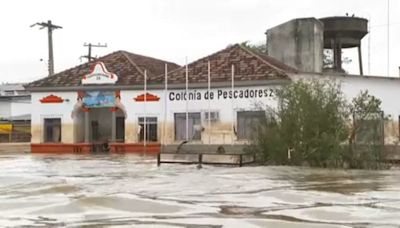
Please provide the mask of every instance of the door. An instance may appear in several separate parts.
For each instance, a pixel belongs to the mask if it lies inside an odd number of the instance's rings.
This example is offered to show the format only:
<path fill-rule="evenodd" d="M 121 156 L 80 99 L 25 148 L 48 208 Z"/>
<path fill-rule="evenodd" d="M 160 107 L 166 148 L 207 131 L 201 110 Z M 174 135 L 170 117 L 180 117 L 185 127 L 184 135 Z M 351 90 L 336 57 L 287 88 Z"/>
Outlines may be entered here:
<path fill-rule="evenodd" d="M 97 142 L 99 139 L 99 126 L 98 121 L 91 121 L 92 137 L 92 142 Z"/>
<path fill-rule="evenodd" d="M 238 139 L 251 139 L 254 135 L 255 137 L 254 133 L 256 132 L 257 126 L 262 118 L 265 118 L 265 112 L 263 111 L 241 111 L 237 112 L 237 133 Z"/>
<path fill-rule="evenodd" d="M 124 142 L 125 130 L 125 117 L 116 117 L 116 141 L 119 142 Z"/>

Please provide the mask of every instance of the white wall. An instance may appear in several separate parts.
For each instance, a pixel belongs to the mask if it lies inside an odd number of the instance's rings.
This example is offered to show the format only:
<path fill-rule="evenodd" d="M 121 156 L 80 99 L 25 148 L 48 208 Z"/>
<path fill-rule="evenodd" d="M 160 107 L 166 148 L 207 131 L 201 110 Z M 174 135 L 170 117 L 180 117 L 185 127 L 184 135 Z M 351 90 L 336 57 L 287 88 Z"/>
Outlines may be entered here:
<path fill-rule="evenodd" d="M 267 105 L 276 106 L 276 102 L 274 97 L 266 96 L 255 98 L 239 98 L 235 99 L 225 98 L 218 96 L 218 91 L 223 92 L 229 92 L 230 88 L 219 89 L 215 88 L 211 90 L 214 94 L 214 99 L 210 100 L 203 98 L 208 89 L 193 89 L 188 91 L 192 92 L 195 91 L 201 93 L 201 99 L 191 100 L 187 102 L 184 100 L 170 100 L 171 92 L 178 93 L 186 92 L 184 89 L 178 90 L 171 90 L 165 95 L 164 90 L 148 90 L 147 92 L 159 97 L 160 101 L 150 102 L 137 102 L 133 99 L 143 94 L 144 90 L 125 90 L 121 91 L 121 103 L 125 106 L 127 113 L 127 117 L 125 121 L 125 142 L 130 143 L 134 143 L 138 142 L 138 117 L 149 116 L 158 118 L 158 136 L 160 142 L 167 143 L 180 143 L 174 140 L 174 113 L 185 112 L 187 107 L 188 112 L 201 112 L 202 118 L 202 126 L 206 129 L 202 134 L 202 142 L 215 144 L 230 143 L 237 140 L 233 134 L 232 125 L 236 125 L 236 111 L 255 110 L 259 105 L 263 106 Z M 400 102 L 397 101 L 400 96 L 400 79 L 391 79 L 374 77 L 358 76 L 345 76 L 314 74 L 299 74 L 290 76 L 294 80 L 307 79 L 334 80 L 341 83 L 343 92 L 349 100 L 358 95 L 361 90 L 369 89 L 370 94 L 374 95 L 382 100 L 382 107 L 386 115 L 390 115 L 393 123 L 391 129 L 385 128 L 385 131 L 390 130 L 388 142 L 394 142 L 398 137 L 398 129 L 396 122 L 400 113 Z M 30 109 L 32 113 L 32 142 L 42 142 L 43 138 L 43 119 L 51 117 L 60 117 L 62 120 L 62 142 L 69 143 L 83 140 L 82 129 L 82 121 L 75 121 L 75 127 L 71 114 L 77 98 L 77 92 L 34 92 L 32 95 L 32 108 Z M 213 123 L 210 129 L 208 127 L 208 121 L 204 121 L 204 113 L 207 112 L 209 107 L 211 111 L 219 111 L 220 121 Z M 39 100 L 51 94 L 59 96 L 70 101 L 66 102 L 53 104 L 42 104 Z M 254 90 L 274 90 L 278 86 L 255 86 L 253 87 L 235 87 L 236 91 L 249 89 Z M 164 121 L 164 114 L 166 114 L 166 121 Z M 21 108 L 23 111 L 29 108 Z M 167 100 L 167 107 L 164 106 Z M 164 128 L 165 127 L 165 133 L 163 137 Z"/>
<path fill-rule="evenodd" d="M 291 75 L 292 80 L 309 79 L 330 80 L 335 82 L 340 83 L 342 91 L 349 101 L 353 98 L 357 96 L 360 92 L 364 90 L 368 90 L 370 94 L 375 96 L 381 100 L 382 104 L 381 106 L 384 111 L 386 115 L 389 115 L 397 120 L 397 117 L 400 113 L 400 78 L 396 78 L 390 79 L 383 77 L 359 76 L 347 75 L 349 76 L 331 75 L 309 74 Z"/>
<path fill-rule="evenodd" d="M 9 101 L 0 101 L 0 118 L 9 118 L 11 115 L 11 102 Z"/>
<path fill-rule="evenodd" d="M 30 100 L 15 100 L 10 104 L 11 116 L 19 116 L 29 114 L 31 113 L 32 104 L 31 104 Z"/>
<path fill-rule="evenodd" d="M 70 143 L 74 142 L 74 133 L 73 120 L 71 114 L 73 107 L 76 102 L 77 96 L 77 92 L 35 92 L 31 94 L 32 107 L 31 112 L 31 123 L 32 143 L 39 143 L 43 142 L 43 128 L 44 118 L 61 118 L 62 128 L 62 132 L 61 141 L 65 143 Z M 65 100 L 63 103 L 41 103 L 39 100 L 51 94 L 58 96 Z"/>
<path fill-rule="evenodd" d="M 135 102 L 133 98 L 144 93 L 144 91 L 121 91 L 121 101 L 125 106 L 127 111 L 126 130 L 127 140 L 137 141 L 136 134 L 137 134 L 138 118 L 145 115 L 149 117 L 157 117 L 159 126 L 159 138 L 162 138 L 165 110 L 166 112 L 166 122 L 165 120 L 166 130 L 165 137 L 159 141 L 167 143 L 180 143 L 174 140 L 174 113 L 182 113 L 186 112 L 186 104 L 188 112 L 200 112 L 202 117 L 202 126 L 206 129 L 202 134 L 202 142 L 208 142 L 208 134 L 212 135 L 211 143 L 232 143 L 233 131 L 232 124 L 236 124 L 236 112 L 240 111 L 257 109 L 257 106 L 276 105 L 274 97 L 269 96 L 276 87 L 268 86 L 257 86 L 253 87 L 235 87 L 237 91 L 249 89 L 256 91 L 267 89 L 268 97 L 263 96 L 260 98 L 239 98 L 235 99 L 225 98 L 221 94 L 230 92 L 231 88 L 219 89 L 213 89 L 209 90 L 214 94 L 214 99 L 210 100 L 204 98 L 208 89 L 194 89 L 189 91 L 200 93 L 201 99 L 191 100 L 170 100 L 172 93 L 183 93 L 186 89 L 176 90 L 169 90 L 166 95 L 164 90 L 148 90 L 147 92 L 160 97 L 160 100 L 155 102 Z M 204 113 L 208 112 L 209 106 L 211 111 L 218 111 L 220 118 L 218 122 L 212 123 L 212 130 L 208 129 L 208 121 L 204 121 Z M 167 99 L 167 104 L 165 109 L 165 102 Z M 131 133 L 129 128 L 134 129 Z"/>
<path fill-rule="evenodd" d="M 236 87 L 236 95 L 240 95 L 241 90 L 244 94 L 247 89 L 248 93 L 253 95 L 257 93 L 257 97 L 249 98 L 237 98 L 232 100 L 229 96 L 230 88 L 220 89 L 212 89 L 211 91 L 214 95 L 213 99 L 205 99 L 207 89 L 195 89 L 189 91 L 198 93 L 201 97 L 200 99 L 185 101 L 184 99 L 178 100 L 171 100 L 172 94 L 185 93 L 185 89 L 179 90 L 171 90 L 165 95 L 165 90 L 148 90 L 147 92 L 159 97 L 160 101 L 148 102 L 137 102 L 133 99 L 145 92 L 141 90 L 125 90 L 121 91 L 121 103 L 125 106 L 127 113 L 127 117 L 125 121 L 125 136 L 126 142 L 130 143 L 138 142 L 138 118 L 145 115 L 149 117 L 157 117 L 158 123 L 158 135 L 159 141 L 165 142 L 162 138 L 163 126 L 167 127 L 165 137 L 169 143 L 174 143 L 174 113 L 182 113 L 186 112 L 186 103 L 188 112 L 201 112 L 202 118 L 202 125 L 206 130 L 204 134 L 213 134 L 214 143 L 230 143 L 232 139 L 232 124 L 235 124 L 236 115 L 236 111 L 253 110 L 259 106 L 272 105 L 276 105 L 273 95 L 273 90 L 277 87 L 267 86 L 256 86 L 254 87 Z M 32 141 L 38 143 L 43 141 L 43 119 L 46 118 L 58 117 L 62 119 L 62 142 L 82 142 L 82 121 L 76 119 L 74 127 L 74 122 L 71 117 L 71 113 L 76 102 L 77 96 L 77 92 L 33 92 L 32 97 L 32 137 Z M 220 118 L 218 122 L 213 123 L 212 130 L 208 129 L 208 122 L 204 121 L 204 113 L 208 112 L 209 106 L 211 111 L 218 111 Z M 40 103 L 40 99 L 51 94 L 56 95 L 70 102 L 56 103 Z M 165 112 L 167 120 L 164 121 Z"/>

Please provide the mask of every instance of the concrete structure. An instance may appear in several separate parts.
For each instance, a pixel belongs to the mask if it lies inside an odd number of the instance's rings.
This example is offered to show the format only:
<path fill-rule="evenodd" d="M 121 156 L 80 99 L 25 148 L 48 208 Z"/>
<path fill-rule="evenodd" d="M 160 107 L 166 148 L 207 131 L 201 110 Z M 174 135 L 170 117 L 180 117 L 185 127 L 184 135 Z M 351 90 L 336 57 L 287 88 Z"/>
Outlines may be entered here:
<path fill-rule="evenodd" d="M 358 47 L 358 52 L 360 75 L 363 75 L 362 59 L 361 50 L 361 40 L 368 32 L 368 20 L 363 18 L 353 17 L 349 17 L 328 17 L 319 19 L 324 25 L 324 48 L 333 50 L 333 66 L 331 70 L 338 72 L 345 72 L 342 68 L 342 48 L 351 48 Z"/>
<path fill-rule="evenodd" d="M 315 18 L 302 18 L 300 19 L 294 19 L 282 24 L 267 30 L 266 34 L 267 36 L 267 44 L 268 54 L 272 57 L 282 62 L 303 72 L 322 72 L 323 62 L 323 23 Z"/>

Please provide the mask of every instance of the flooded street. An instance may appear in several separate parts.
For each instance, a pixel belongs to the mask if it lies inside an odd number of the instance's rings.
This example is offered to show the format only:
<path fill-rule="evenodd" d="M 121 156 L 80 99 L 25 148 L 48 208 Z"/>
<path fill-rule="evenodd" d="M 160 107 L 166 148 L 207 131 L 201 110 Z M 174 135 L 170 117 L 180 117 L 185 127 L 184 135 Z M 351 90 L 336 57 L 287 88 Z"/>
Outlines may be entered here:
<path fill-rule="evenodd" d="M 205 166 L 202 170 L 193 165 L 164 165 L 157 167 L 153 157 L 140 157 L 131 155 L 43 155 L 19 154 L 21 155 L 0 155 L 0 227 L 30 226 L 35 227 L 109 227 L 285 227 L 400 227 L 400 170 L 371 171 L 355 170 L 334 170 L 291 167 L 223 167 Z"/>

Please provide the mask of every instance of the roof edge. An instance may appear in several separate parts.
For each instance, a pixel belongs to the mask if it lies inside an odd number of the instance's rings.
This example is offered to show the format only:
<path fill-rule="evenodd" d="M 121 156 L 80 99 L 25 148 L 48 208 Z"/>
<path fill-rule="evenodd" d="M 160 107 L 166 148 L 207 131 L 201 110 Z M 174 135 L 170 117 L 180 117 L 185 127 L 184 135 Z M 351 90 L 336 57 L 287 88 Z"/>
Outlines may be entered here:
<path fill-rule="evenodd" d="M 109 89 L 110 90 L 114 89 L 125 90 L 143 90 L 143 85 L 95 85 L 91 86 L 85 86 L 51 87 L 29 87 L 26 89 L 32 93 L 35 92 L 43 92 L 66 91 L 71 91 L 71 92 L 83 90 L 105 90 Z M 239 81 L 235 82 L 235 86 L 240 87 L 252 86 L 269 85 L 278 85 L 288 83 L 292 81 L 289 77 L 284 79 L 273 79 L 265 80 L 243 81 Z M 213 82 L 210 88 L 216 88 L 231 87 L 231 82 L 225 82 Z M 207 89 L 208 83 L 204 82 L 205 83 L 190 83 L 188 87 L 192 89 L 197 88 L 202 88 Z M 165 84 L 161 83 L 159 84 L 148 84 L 146 89 L 158 89 L 162 90 L 165 89 Z M 178 83 L 176 84 L 169 84 L 167 89 L 185 89 L 185 83 Z"/>

